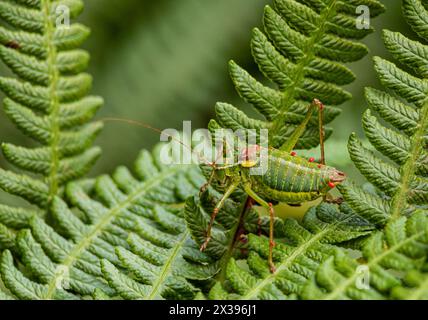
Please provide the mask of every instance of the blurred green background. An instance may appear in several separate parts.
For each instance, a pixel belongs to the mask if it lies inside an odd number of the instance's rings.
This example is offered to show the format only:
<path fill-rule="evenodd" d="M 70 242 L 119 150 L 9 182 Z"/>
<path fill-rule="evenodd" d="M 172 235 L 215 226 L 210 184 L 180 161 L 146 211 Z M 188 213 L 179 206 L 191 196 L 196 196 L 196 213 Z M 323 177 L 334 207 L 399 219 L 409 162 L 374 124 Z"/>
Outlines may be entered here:
<path fill-rule="evenodd" d="M 257 72 L 250 54 L 249 43 L 252 27 L 260 26 L 264 7 L 272 1 L 265 0 L 87 0 L 85 12 L 79 21 L 92 28 L 92 35 L 85 46 L 92 56 L 90 72 L 94 77 L 93 93 L 105 97 L 105 107 L 98 113 L 97 118 L 110 117 L 120 117 L 141 121 L 160 128 L 182 128 L 182 120 L 191 120 L 193 129 L 206 127 L 207 121 L 213 117 L 215 101 L 227 101 L 246 110 L 251 110 L 237 96 L 228 75 L 227 62 L 232 59 L 253 72 Z M 360 116 L 367 107 L 362 94 L 365 86 L 380 86 L 373 69 L 372 55 L 387 57 L 381 38 L 381 29 L 385 28 L 410 33 L 401 15 L 401 0 L 384 0 L 388 12 L 372 21 L 377 31 L 364 40 L 371 52 L 363 61 L 349 65 L 357 75 L 357 81 L 347 88 L 355 98 L 342 106 L 344 112 L 334 123 L 335 132 L 327 147 L 327 162 L 344 170 L 355 180 L 361 179 L 350 163 L 346 148 L 347 137 L 354 130 L 362 137 Z M 131 165 L 141 148 L 149 148 L 160 139 L 158 134 L 142 128 L 122 123 L 108 122 L 97 142 L 103 149 L 103 156 L 91 174 L 108 173 L 120 164 Z M 31 143 L 14 128 L 1 110 L 0 117 L 0 140 L 27 145 Z M 1 167 L 9 167 L 1 157 Z M 1 72 L 6 72 L 2 65 Z"/>

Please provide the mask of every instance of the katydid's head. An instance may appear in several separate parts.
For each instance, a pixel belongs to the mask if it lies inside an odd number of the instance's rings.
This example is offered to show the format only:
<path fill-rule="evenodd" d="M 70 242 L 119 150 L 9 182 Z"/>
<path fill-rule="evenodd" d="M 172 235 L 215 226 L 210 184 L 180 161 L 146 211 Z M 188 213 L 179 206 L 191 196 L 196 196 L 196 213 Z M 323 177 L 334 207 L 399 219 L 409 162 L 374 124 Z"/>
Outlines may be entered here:
<path fill-rule="evenodd" d="M 259 159 L 261 147 L 258 145 L 251 145 L 253 146 L 246 147 L 241 150 L 239 158 L 239 163 L 240 163 L 242 167 L 249 168 L 254 167 L 259 163 Z"/>
<path fill-rule="evenodd" d="M 346 174 L 334 168 L 331 168 L 331 170 L 329 170 L 329 185 L 332 189 L 346 180 Z"/>

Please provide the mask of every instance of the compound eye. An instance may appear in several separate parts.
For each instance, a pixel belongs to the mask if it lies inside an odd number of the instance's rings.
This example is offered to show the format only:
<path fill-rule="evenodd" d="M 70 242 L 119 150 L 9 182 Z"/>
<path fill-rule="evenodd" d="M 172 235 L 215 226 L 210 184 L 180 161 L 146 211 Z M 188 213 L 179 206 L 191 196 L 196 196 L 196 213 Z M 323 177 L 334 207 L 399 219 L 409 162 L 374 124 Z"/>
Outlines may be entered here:
<path fill-rule="evenodd" d="M 330 175 L 330 181 L 334 183 L 342 183 L 346 178 L 346 174 L 342 172 L 337 170 L 333 170 Z"/>

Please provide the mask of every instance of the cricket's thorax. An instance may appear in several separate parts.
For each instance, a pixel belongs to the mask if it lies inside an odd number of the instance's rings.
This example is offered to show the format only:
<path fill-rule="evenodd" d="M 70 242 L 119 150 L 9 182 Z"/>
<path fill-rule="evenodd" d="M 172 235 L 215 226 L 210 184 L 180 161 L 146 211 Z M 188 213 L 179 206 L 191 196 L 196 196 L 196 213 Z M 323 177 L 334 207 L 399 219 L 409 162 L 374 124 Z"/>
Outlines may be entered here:
<path fill-rule="evenodd" d="M 260 193 L 264 196 L 279 201 L 286 201 L 290 203 L 296 203 L 313 200 L 318 198 L 324 193 L 345 179 L 345 175 L 341 172 L 331 167 L 321 165 L 276 149 L 271 149 L 269 153 L 268 167 L 266 173 L 260 176 L 255 175 L 249 176 L 255 191 Z"/>

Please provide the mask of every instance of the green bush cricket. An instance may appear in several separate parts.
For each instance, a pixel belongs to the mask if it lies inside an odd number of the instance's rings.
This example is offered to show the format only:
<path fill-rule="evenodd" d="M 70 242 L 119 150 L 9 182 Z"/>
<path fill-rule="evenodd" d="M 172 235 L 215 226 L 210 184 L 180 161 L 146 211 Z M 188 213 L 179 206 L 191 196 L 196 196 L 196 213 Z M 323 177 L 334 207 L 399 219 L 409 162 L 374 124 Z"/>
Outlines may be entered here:
<path fill-rule="evenodd" d="M 234 156 L 240 160 L 235 164 L 219 165 L 215 162 L 206 161 L 204 165 L 212 168 L 211 174 L 206 184 L 201 187 L 201 193 L 216 180 L 220 179 L 220 183 L 225 186 L 224 194 L 213 210 L 206 233 L 206 238 L 199 250 L 204 251 L 210 243 L 213 225 L 218 214 L 228 198 L 239 188 L 245 191 L 249 199 L 267 209 L 270 215 L 269 248 L 269 256 L 268 261 L 272 274 L 276 269 L 273 261 L 274 235 L 274 220 L 275 216 L 272 202 L 282 202 L 294 205 L 299 205 L 304 202 L 315 200 L 322 197 L 326 200 L 328 192 L 346 179 L 346 175 L 337 169 L 325 165 L 323 114 L 324 105 L 315 98 L 310 106 L 303 122 L 299 125 L 285 144 L 278 149 L 268 147 L 267 171 L 261 175 L 250 175 L 250 169 L 258 165 L 257 157 L 261 154 L 262 147 L 258 145 L 252 145 L 234 149 Z M 321 163 L 316 163 L 314 158 L 306 159 L 298 156 L 293 150 L 299 139 L 304 132 L 316 108 L 319 113 L 319 130 L 321 154 Z M 160 133 L 161 130 L 137 121 L 112 118 L 105 118 L 104 121 L 121 121 L 142 126 Z M 175 137 L 169 136 L 184 146 L 191 148 Z"/>
<path fill-rule="evenodd" d="M 207 187 L 215 178 L 217 171 L 224 171 L 222 175 L 226 177 L 226 190 L 223 196 L 214 209 L 207 231 L 205 242 L 201 245 L 201 251 L 205 250 L 211 238 L 211 231 L 216 217 L 225 202 L 237 188 L 242 188 L 250 198 L 260 205 L 268 209 L 270 214 L 269 251 L 269 264 L 271 272 L 275 272 L 272 250 L 275 244 L 273 239 L 274 215 L 274 210 L 272 202 L 284 202 L 289 204 L 296 205 L 322 197 L 326 198 L 328 192 L 346 179 L 345 173 L 325 165 L 323 115 L 324 105 L 318 100 L 314 99 L 303 122 L 295 131 L 286 143 L 279 149 L 268 148 L 268 169 L 264 175 L 251 175 L 248 171 L 258 163 L 254 160 L 262 147 L 255 145 L 240 150 L 241 161 L 235 166 L 217 167 L 214 163 L 212 174 L 206 185 L 202 189 Z M 319 110 L 319 130 L 321 154 L 321 163 L 315 163 L 313 158 L 307 159 L 297 156 L 293 150 L 298 140 L 304 132 L 315 108 Z"/>

